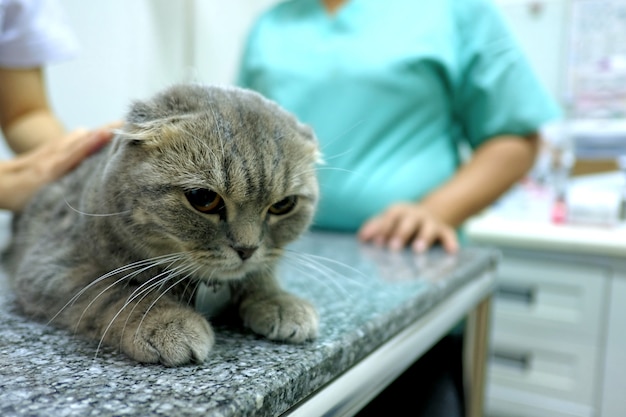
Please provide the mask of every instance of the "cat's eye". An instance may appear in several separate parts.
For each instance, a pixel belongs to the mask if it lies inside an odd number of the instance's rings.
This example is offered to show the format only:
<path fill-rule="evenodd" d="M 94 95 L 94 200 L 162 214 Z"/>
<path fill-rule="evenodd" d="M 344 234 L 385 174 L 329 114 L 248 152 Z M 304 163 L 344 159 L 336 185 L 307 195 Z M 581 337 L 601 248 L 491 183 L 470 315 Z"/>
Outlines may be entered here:
<path fill-rule="evenodd" d="M 278 202 L 269 207 L 269 213 L 275 215 L 283 215 L 288 213 L 293 210 L 296 205 L 297 201 L 297 196 L 289 196 Z"/>
<path fill-rule="evenodd" d="M 221 196 L 214 191 L 207 189 L 193 189 L 185 193 L 185 195 L 190 204 L 198 211 L 209 214 L 216 214 L 224 209 L 224 202 Z"/>

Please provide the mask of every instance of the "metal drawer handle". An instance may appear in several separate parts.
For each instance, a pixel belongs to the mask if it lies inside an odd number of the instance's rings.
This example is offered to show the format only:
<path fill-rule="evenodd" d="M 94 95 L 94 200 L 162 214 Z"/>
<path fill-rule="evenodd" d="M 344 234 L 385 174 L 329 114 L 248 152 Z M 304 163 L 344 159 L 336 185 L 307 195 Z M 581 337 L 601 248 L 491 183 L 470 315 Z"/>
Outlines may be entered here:
<path fill-rule="evenodd" d="M 500 284 L 496 290 L 496 297 L 502 300 L 511 301 L 529 305 L 534 303 L 536 299 L 536 293 L 535 289 L 531 287 L 511 285 L 512 284 Z"/>
<path fill-rule="evenodd" d="M 491 355 L 491 360 L 492 364 L 502 366 L 509 368 L 513 368 L 520 371 L 526 371 L 530 369 L 532 355 L 529 353 L 498 351 L 493 351 Z"/>

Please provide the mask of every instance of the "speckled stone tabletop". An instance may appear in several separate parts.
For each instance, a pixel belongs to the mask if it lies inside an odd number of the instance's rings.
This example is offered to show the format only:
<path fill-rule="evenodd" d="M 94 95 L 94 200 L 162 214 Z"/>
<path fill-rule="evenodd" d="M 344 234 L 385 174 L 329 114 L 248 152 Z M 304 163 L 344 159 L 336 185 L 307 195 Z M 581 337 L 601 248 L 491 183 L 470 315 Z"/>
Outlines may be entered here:
<path fill-rule="evenodd" d="M 315 304 L 320 314 L 320 335 L 316 341 L 300 345 L 281 344 L 265 340 L 242 328 L 228 317 L 212 319 L 216 332 L 216 345 L 209 360 L 204 363 L 175 368 L 139 364 L 110 349 L 96 351 L 96 344 L 78 338 L 69 333 L 24 318 L 16 308 L 4 275 L 0 274 L 0 416 L 244 416 L 278 416 L 335 378 L 448 296 L 457 288 L 493 267 L 497 254 L 487 249 L 468 248 L 453 256 L 437 250 L 418 256 L 407 253 L 394 253 L 357 243 L 353 235 L 312 232 L 291 247 L 281 267 L 281 279 L 285 287 Z M 0 244 L 8 238 L 8 222 L 4 215 L 0 217 Z"/>

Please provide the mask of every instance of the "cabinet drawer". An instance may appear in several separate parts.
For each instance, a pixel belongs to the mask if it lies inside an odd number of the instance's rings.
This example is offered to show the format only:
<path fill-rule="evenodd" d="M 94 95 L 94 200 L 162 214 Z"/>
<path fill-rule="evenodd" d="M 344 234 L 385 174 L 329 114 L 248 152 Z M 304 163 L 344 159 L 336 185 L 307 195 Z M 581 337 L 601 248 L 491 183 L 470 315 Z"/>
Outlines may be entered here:
<path fill-rule="evenodd" d="M 544 337 L 557 339 L 568 336 L 576 336 L 582 339 L 596 339 L 602 327 L 601 322 L 605 307 L 603 301 L 611 272 L 610 268 L 592 264 L 570 263 L 542 259 L 517 257 L 505 254 L 498 271 L 498 286 L 495 299 L 494 320 L 494 331 L 507 330 L 524 334 L 530 338 Z"/>
<path fill-rule="evenodd" d="M 598 365 L 598 346 L 592 341 L 579 343 L 568 340 L 555 338 L 549 339 L 534 339 L 515 333 L 500 332 L 493 334 L 489 364 L 489 380 L 491 385 L 550 399 L 568 402 L 587 409 L 593 405 L 594 388 L 598 383 L 595 371 Z"/>
<path fill-rule="evenodd" d="M 598 417 L 596 410 L 591 407 L 538 395 L 497 386 L 490 386 L 487 392 L 487 400 L 485 406 L 485 413 L 486 417 Z"/>

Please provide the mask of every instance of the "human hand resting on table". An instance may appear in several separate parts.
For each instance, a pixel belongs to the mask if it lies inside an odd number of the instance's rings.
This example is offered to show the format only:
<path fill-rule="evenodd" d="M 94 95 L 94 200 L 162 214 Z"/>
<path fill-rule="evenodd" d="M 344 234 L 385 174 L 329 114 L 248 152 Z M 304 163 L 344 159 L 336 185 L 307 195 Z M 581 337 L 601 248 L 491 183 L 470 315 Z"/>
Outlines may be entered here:
<path fill-rule="evenodd" d="M 12 159 L 0 162 L 0 209 L 6 209 L 17 212 L 21 211 L 33 195 L 43 186 L 59 178 L 79 164 L 84 158 L 97 151 L 111 139 L 113 134 L 109 128 L 118 125 L 114 124 L 94 131 L 82 129 L 75 130 L 58 140 L 51 140 L 27 152 L 20 154 Z"/>
<path fill-rule="evenodd" d="M 381 214 L 367 221 L 360 230 L 358 236 L 360 240 L 386 246 L 393 250 L 399 250 L 408 245 L 416 252 L 420 253 L 427 250 L 433 243 L 440 242 L 447 252 L 453 253 L 458 250 L 459 244 L 455 229 L 469 218 L 495 202 L 499 197 L 524 176 L 533 165 L 539 144 L 539 134 L 530 134 L 526 136 L 505 135 L 493 137 L 477 148 L 468 162 L 463 165 L 450 180 L 426 196 L 418 203 L 401 203 L 393 204 Z"/>
<path fill-rule="evenodd" d="M 456 252 L 459 246 L 457 236 L 454 228 L 442 220 L 433 212 L 425 206 L 418 203 L 399 203 L 391 206 L 381 214 L 367 221 L 358 232 L 359 239 L 364 242 L 371 242 L 380 246 L 385 246 L 393 250 L 400 250 L 409 245 L 417 253 L 425 252 L 434 242 L 440 242 L 446 251 L 450 253 Z"/>

